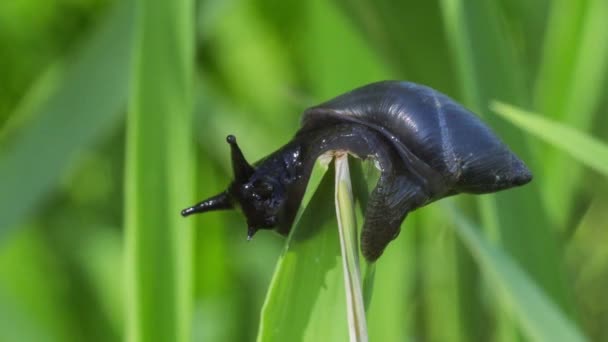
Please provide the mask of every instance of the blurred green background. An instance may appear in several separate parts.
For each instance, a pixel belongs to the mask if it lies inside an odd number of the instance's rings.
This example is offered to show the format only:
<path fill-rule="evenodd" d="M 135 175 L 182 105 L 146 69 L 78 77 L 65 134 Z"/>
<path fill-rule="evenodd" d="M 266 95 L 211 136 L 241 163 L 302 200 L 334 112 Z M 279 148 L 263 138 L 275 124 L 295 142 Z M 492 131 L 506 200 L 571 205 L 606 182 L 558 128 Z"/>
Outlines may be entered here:
<path fill-rule="evenodd" d="M 176 12 L 145 0 L 22 0 L 0 2 L 0 341 L 113 341 L 127 338 L 133 300 L 124 259 L 136 242 L 125 243 L 127 209 L 143 215 L 146 207 L 124 197 L 164 202 L 181 208 L 224 189 L 231 177 L 226 134 L 236 134 L 248 160 L 257 160 L 287 142 L 297 129 L 300 113 L 307 107 L 361 85 L 383 79 L 401 79 L 426 84 L 450 95 L 480 115 L 531 167 L 536 177 L 531 185 L 495 195 L 458 197 L 459 206 L 482 230 L 487 239 L 513 259 L 541 289 L 544 296 L 592 341 L 608 341 L 608 198 L 606 176 L 498 116 L 489 107 L 496 100 L 529 110 L 602 141 L 608 141 L 608 76 L 608 2 L 604 0 L 540 0 L 326 1 L 232 0 L 178 1 Z M 469 250 L 460 242 L 442 205 L 434 204 L 408 217 L 400 236 L 378 262 L 373 301 L 368 311 L 370 339 L 381 341 L 514 341 L 531 339 L 524 322 L 480 272 Z M 193 218 L 194 229 L 164 254 L 162 232 L 154 236 L 157 247 L 149 261 L 135 258 L 135 265 L 146 265 L 150 282 L 173 279 L 158 262 L 176 253 L 192 260 L 185 278 L 192 286 L 192 302 L 183 312 L 192 312 L 191 337 L 197 341 L 247 341 L 256 339 L 261 306 L 285 239 L 264 231 L 247 244 L 245 223 L 237 212 L 221 212 Z M 171 184 L 154 183 L 145 189 L 128 190 L 135 179 L 161 172 L 147 163 L 157 152 L 170 164 L 165 180 L 177 179 L 185 194 L 176 196 Z M 133 127 L 158 129 L 159 135 L 138 136 Z M 158 102 L 161 121 L 146 114 Z M 162 128 L 178 119 L 178 131 Z M 192 118 L 176 117 L 192 108 Z M 184 143 L 194 149 L 181 156 Z M 138 221 L 139 233 L 146 235 L 146 227 Z"/>

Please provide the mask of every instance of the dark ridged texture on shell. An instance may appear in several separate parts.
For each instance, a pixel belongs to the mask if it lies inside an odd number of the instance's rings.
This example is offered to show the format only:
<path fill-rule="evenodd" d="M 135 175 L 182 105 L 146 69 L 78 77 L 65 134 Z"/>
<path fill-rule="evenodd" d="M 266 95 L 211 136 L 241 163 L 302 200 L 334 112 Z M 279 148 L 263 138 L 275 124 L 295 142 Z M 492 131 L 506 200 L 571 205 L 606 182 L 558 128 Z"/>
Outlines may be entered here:
<path fill-rule="evenodd" d="M 408 212 L 441 198 L 461 192 L 476 193 L 489 193 L 524 184 L 531 180 L 531 175 L 524 163 L 516 157 L 498 137 L 472 113 L 445 95 L 431 88 L 413 83 L 396 81 L 384 81 L 359 88 L 305 111 L 300 132 L 314 131 L 331 125 L 342 125 L 346 122 L 367 127 L 384 137 L 385 142 L 400 158 L 392 163 L 402 163 L 400 169 L 393 166 L 391 170 L 382 169 L 380 180 L 371 195 L 366 211 L 361 240 L 363 255 L 370 261 L 376 260 L 382 253 L 388 243 L 398 235 L 400 227 Z"/>
<path fill-rule="evenodd" d="M 527 168 L 489 128 L 480 121 L 478 117 L 447 96 L 431 88 L 413 83 L 400 81 L 383 81 L 358 88 L 324 103 L 306 110 L 302 118 L 302 130 L 312 130 L 325 125 L 347 121 L 365 125 L 381 133 L 399 149 L 406 149 L 439 174 L 460 192 L 483 193 L 492 192 L 528 182 L 531 176 Z"/>

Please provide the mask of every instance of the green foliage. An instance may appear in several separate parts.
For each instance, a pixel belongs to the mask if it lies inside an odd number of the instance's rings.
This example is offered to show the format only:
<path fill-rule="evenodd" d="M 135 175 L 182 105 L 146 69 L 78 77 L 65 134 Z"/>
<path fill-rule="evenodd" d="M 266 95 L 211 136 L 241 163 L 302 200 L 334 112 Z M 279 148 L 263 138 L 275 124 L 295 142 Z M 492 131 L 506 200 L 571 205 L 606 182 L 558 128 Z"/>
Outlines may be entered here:
<path fill-rule="evenodd" d="M 334 340 L 345 340 L 347 336 L 346 305 L 340 259 L 340 245 L 333 202 L 334 186 L 333 167 L 326 173 L 327 166 L 317 165 L 314 170 L 294 226 L 277 265 L 262 312 L 258 337 L 258 341 L 276 341 L 297 340 L 316 341 L 320 338 L 328 338 Z"/>
<path fill-rule="evenodd" d="M 508 256 L 485 240 L 480 233 L 480 229 L 472 226 L 469 222 L 453 209 L 451 209 L 451 215 L 455 223 L 456 230 L 463 242 L 467 247 L 482 270 L 496 288 L 501 291 L 499 298 L 513 311 L 513 315 L 529 340 L 538 341 L 584 341 L 585 339 L 572 322 L 551 301 Z"/>
<path fill-rule="evenodd" d="M 238 137 L 249 160 L 258 160 L 288 140 L 298 127 L 299 114 L 304 108 L 365 83 L 381 79 L 406 79 L 430 85 L 459 100 L 483 118 L 532 169 L 535 179 L 525 187 L 483 197 L 456 196 L 448 209 L 438 202 L 409 215 L 400 234 L 373 268 L 362 272 L 375 275 L 365 294 L 368 333 L 371 341 L 434 340 L 448 341 L 579 340 L 608 340 L 608 309 L 602 300 L 608 283 L 605 224 L 608 201 L 605 103 L 608 68 L 607 1 L 544 0 L 324 1 L 233 0 L 169 1 L 62 0 L 49 3 L 37 1 L 4 1 L 0 6 L 0 225 L 0 341 L 29 340 L 45 341 L 182 340 L 347 340 L 348 324 L 334 202 L 333 167 L 313 177 L 299 220 L 288 240 L 263 231 L 247 243 L 244 219 L 235 212 L 213 213 L 183 220 L 178 210 L 225 188 L 230 179 L 229 156 L 224 137 L 231 133 Z M 373 165 L 352 165 L 357 221 L 361 224 L 367 186 L 374 183 Z"/>
<path fill-rule="evenodd" d="M 363 283 L 361 275 L 361 270 L 357 224 L 355 216 L 355 205 L 348 160 L 348 154 L 342 154 L 335 157 L 335 166 L 336 170 L 335 183 L 335 202 L 337 223 L 340 239 L 341 252 L 343 268 L 344 285 L 346 297 L 346 303 L 349 331 L 349 336 L 351 341 L 368 341 L 368 335 L 367 323 L 365 315 L 365 307 L 363 297 Z M 368 278 L 369 282 L 373 282 L 373 278 Z M 373 277 L 373 271 L 369 276 Z"/>
<path fill-rule="evenodd" d="M 543 49 L 541 66 L 536 82 L 534 97 L 534 106 L 535 110 L 576 129 L 589 130 L 602 99 L 605 80 L 608 69 L 608 36 L 602 33 L 608 31 L 608 24 L 601 13 L 608 13 L 608 2 L 601 0 L 578 2 L 560 0 L 555 2 L 551 9 Z M 540 181 L 548 213 L 552 218 L 559 229 L 563 230 L 574 202 L 568 199 L 576 193 L 576 189 L 582 175 L 580 168 L 572 163 L 568 157 L 554 150 L 542 148 L 544 176 Z"/>
<path fill-rule="evenodd" d="M 1 131 L 0 164 L 0 186 L 3 190 L 0 196 L 0 205 L 4 209 L 0 218 L 0 234 L 21 222 L 39 205 L 41 201 L 57 184 L 62 174 L 78 153 L 89 147 L 113 126 L 125 104 L 128 89 L 132 23 L 132 4 L 128 1 L 120 4 L 76 55 L 73 60 L 50 65 L 48 70 L 24 97 L 14 115 Z M 19 193 L 18 200 L 14 197 Z"/>
<path fill-rule="evenodd" d="M 344 155 L 337 158 L 328 170 L 328 166 L 319 161 L 315 166 L 293 227 L 278 263 L 266 297 L 259 328 L 258 341 L 280 341 L 301 339 L 315 341 L 332 336 L 331 340 L 345 340 L 350 336 L 358 341 L 367 341 L 367 331 L 362 291 L 363 287 L 355 215 L 355 200 L 362 202 L 361 195 L 367 192 L 366 184 L 362 184 L 364 193 L 353 195 L 347 157 Z M 365 265 L 367 280 L 365 290 L 369 290 L 373 276 L 370 265 Z M 363 173 L 355 173 L 355 182 L 364 182 Z M 351 160 L 358 169 L 361 162 Z M 340 261 L 342 252 L 346 255 Z"/>
<path fill-rule="evenodd" d="M 551 145 L 565 152 L 574 159 L 608 177 L 608 145 L 596 140 L 573 128 L 544 118 L 537 114 L 531 113 L 515 107 L 500 103 L 494 103 L 492 107 L 495 112 L 531 134 L 542 139 Z"/>
<path fill-rule="evenodd" d="M 129 112 L 127 116 L 125 193 L 126 199 L 125 236 L 127 315 L 126 337 L 131 341 L 188 341 L 191 335 L 192 303 L 192 247 L 190 221 L 183 220 L 178 214 L 185 200 L 193 200 L 192 182 L 194 168 L 191 137 L 193 81 L 193 2 L 188 0 L 165 2 L 142 0 L 136 2 L 138 11 L 132 73 L 132 85 Z"/>

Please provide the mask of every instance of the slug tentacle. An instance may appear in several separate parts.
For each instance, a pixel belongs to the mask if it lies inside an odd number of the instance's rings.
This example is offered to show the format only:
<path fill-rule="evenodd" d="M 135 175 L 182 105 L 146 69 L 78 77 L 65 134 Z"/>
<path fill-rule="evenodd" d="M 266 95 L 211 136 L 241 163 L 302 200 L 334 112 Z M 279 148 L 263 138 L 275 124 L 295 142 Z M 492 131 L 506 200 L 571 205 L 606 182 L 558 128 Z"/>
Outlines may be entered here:
<path fill-rule="evenodd" d="M 227 192 L 222 192 L 191 207 L 185 209 L 181 211 L 182 216 L 186 216 L 197 213 L 202 213 L 215 210 L 223 210 L 232 209 L 233 205 L 229 196 Z"/>
<path fill-rule="evenodd" d="M 291 141 L 252 166 L 247 161 L 237 144 L 235 136 L 227 136 L 231 149 L 232 165 L 235 178 L 226 191 L 183 211 L 181 215 L 232 208 L 237 204 L 247 219 L 248 240 L 260 229 L 275 229 L 282 235 L 288 234 L 298 209 L 315 162 L 319 156 L 329 151 L 347 152 L 362 159 L 373 158 L 381 172 L 379 181 L 369 197 L 361 237 L 362 253 L 368 261 L 376 261 L 386 247 L 398 234 L 402 223 L 409 212 L 439 199 L 460 193 L 489 193 L 525 184 L 533 177 L 523 162 L 485 125 L 472 113 L 445 95 L 429 87 L 401 81 L 383 81 L 361 87 L 305 111 L 302 117 L 301 127 Z"/>
<path fill-rule="evenodd" d="M 244 156 L 237 143 L 236 139 L 234 135 L 228 135 L 226 139 L 231 147 L 231 154 L 233 171 L 235 179 L 239 181 L 244 181 L 248 179 L 254 173 L 254 169 L 246 160 Z"/>

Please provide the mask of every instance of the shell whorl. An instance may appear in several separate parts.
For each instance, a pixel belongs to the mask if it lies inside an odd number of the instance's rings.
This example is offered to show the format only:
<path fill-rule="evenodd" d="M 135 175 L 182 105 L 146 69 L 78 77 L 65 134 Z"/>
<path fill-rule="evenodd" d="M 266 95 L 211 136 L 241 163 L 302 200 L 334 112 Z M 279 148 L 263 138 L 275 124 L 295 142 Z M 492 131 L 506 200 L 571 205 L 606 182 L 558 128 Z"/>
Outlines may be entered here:
<path fill-rule="evenodd" d="M 497 191 L 508 186 L 505 182 L 523 174 L 530 175 L 525 166 L 492 131 L 471 112 L 447 96 L 429 87 L 409 82 L 397 81 L 384 81 L 367 85 L 353 90 L 305 111 L 302 118 L 302 130 L 314 129 L 320 126 L 340 122 L 347 121 L 367 126 L 381 133 L 394 144 L 406 149 L 443 177 L 450 180 L 459 192 L 472 192 L 476 193 Z"/>

